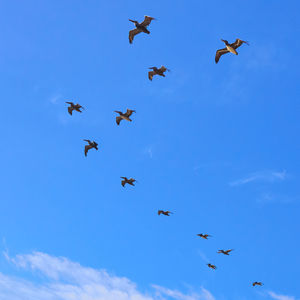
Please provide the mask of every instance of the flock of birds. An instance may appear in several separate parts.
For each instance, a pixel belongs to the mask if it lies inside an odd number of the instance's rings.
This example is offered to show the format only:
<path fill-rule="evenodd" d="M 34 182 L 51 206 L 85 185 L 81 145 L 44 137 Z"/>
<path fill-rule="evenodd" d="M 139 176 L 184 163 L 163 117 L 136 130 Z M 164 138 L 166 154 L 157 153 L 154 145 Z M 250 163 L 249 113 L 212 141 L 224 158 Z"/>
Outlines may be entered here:
<path fill-rule="evenodd" d="M 135 36 L 143 32 L 143 33 L 150 34 L 150 32 L 147 28 L 150 24 L 152 20 L 155 20 L 155 18 L 149 16 L 145 16 L 143 22 L 139 23 L 138 21 L 129 19 L 129 21 L 134 23 L 136 28 L 129 31 L 129 43 L 132 44 Z M 236 49 L 240 47 L 243 43 L 249 45 L 249 43 L 240 39 L 236 39 L 235 43 L 230 43 L 226 40 L 221 39 L 221 41 L 225 43 L 225 48 L 217 50 L 215 57 L 215 63 L 219 62 L 221 56 L 229 52 L 238 55 Z M 115 119 L 118 126 L 122 120 L 132 122 L 131 115 L 137 111 L 129 109 L 128 108 L 126 112 L 114 111 L 119 114 Z M 165 71 L 170 71 L 164 65 L 159 68 L 155 67 L 148 68 L 152 70 L 148 72 L 148 77 L 151 82 L 154 76 L 157 75 L 165 77 Z M 84 108 L 79 103 L 75 104 L 72 102 L 65 102 L 69 104 L 68 111 L 71 116 L 74 110 L 81 113 Z M 84 153 L 86 157 L 89 150 L 94 149 L 98 150 L 98 145 L 95 141 L 83 140 L 88 143 L 84 148 Z M 124 188 L 126 184 L 133 186 L 136 181 L 134 178 L 121 177 L 121 184 Z M 229 256 L 233 249 L 224 250 L 222 249 L 217 251 L 217 253 Z M 158 210 L 158 215 L 171 216 L 169 215 L 173 213 L 170 211 Z M 196 235 L 201 238 L 207 240 L 211 235 L 201 233 Z M 215 271 L 218 268 L 214 265 L 208 262 L 207 266 Z M 252 286 L 262 286 L 263 282 L 256 281 L 252 283 Z"/>

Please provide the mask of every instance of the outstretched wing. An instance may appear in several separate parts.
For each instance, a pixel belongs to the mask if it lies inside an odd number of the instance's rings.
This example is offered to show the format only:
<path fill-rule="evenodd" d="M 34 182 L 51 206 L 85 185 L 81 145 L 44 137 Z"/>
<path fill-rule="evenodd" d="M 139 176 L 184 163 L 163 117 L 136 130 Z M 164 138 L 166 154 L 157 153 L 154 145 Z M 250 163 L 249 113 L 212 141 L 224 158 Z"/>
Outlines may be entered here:
<path fill-rule="evenodd" d="M 149 16 L 145 16 L 144 21 L 139 25 L 143 26 L 147 27 L 146 26 L 150 25 L 151 21 L 155 19 Z"/>
<path fill-rule="evenodd" d="M 215 61 L 217 64 L 219 60 L 222 55 L 227 53 L 230 52 L 226 49 L 228 48 L 222 48 L 224 49 L 220 49 L 216 51 Z"/>
<path fill-rule="evenodd" d="M 126 182 L 124 181 L 126 180 L 122 180 L 121 183 L 121 184 L 124 188 Z"/>
<path fill-rule="evenodd" d="M 160 71 L 164 72 L 168 70 L 165 66 L 161 66 Z"/>
<path fill-rule="evenodd" d="M 158 210 L 158 215 L 159 215 L 164 212 L 162 210 Z"/>
<path fill-rule="evenodd" d="M 72 115 L 73 107 L 71 106 L 69 106 L 68 109 L 69 114 Z"/>
<path fill-rule="evenodd" d="M 88 152 L 92 147 L 90 145 L 86 145 L 84 151 L 86 157 Z"/>
<path fill-rule="evenodd" d="M 135 113 L 135 110 L 133 110 L 127 109 L 126 114 L 124 114 L 128 117 L 130 117 L 131 116 L 134 111 Z"/>
<path fill-rule="evenodd" d="M 118 116 L 117 118 L 116 116 L 116 121 L 117 125 L 119 125 L 121 120 L 122 120 L 122 118 Z"/>
<path fill-rule="evenodd" d="M 155 74 L 155 72 L 153 71 L 149 71 L 148 73 L 148 77 L 151 82 L 153 78 L 153 77 Z"/>
<path fill-rule="evenodd" d="M 140 29 L 136 28 L 130 31 L 129 32 L 129 41 L 131 45 L 133 41 L 135 35 L 140 34 L 138 33 L 142 32 Z"/>
<path fill-rule="evenodd" d="M 242 45 L 244 43 L 248 45 L 250 44 L 246 41 L 244 41 L 240 39 L 236 39 L 236 41 L 230 45 L 232 48 L 236 49 Z"/>

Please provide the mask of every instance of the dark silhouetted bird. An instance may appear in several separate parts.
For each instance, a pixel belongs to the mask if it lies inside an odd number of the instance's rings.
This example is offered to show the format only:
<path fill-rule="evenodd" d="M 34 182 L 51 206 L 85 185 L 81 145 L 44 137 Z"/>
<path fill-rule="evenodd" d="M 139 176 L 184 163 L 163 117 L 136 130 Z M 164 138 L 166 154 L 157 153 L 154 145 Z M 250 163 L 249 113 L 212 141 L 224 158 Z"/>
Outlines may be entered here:
<path fill-rule="evenodd" d="M 66 102 L 66 103 L 71 105 L 69 106 L 68 107 L 68 111 L 71 116 L 73 111 L 74 110 L 81 113 L 82 111 L 79 109 L 85 109 L 79 104 L 75 104 L 72 102 Z"/>
<path fill-rule="evenodd" d="M 134 182 L 136 182 L 136 180 L 132 178 L 128 179 L 127 177 L 119 177 L 123 179 L 121 182 L 121 184 L 124 188 L 125 184 L 128 184 L 134 186 Z"/>
<path fill-rule="evenodd" d="M 174 214 L 172 212 L 168 211 L 158 210 L 158 215 L 162 214 L 168 216 L 170 216 L 170 214 Z"/>
<path fill-rule="evenodd" d="M 89 143 L 87 144 L 89 145 L 85 145 L 85 149 L 84 150 L 85 156 L 87 156 L 88 151 L 93 148 L 96 148 L 94 149 L 98 150 L 98 145 L 95 141 L 91 142 L 90 140 L 83 140 Z"/>
<path fill-rule="evenodd" d="M 120 115 L 116 117 L 116 122 L 118 126 L 123 118 L 123 120 L 131 121 L 129 122 L 133 121 L 129 118 L 131 116 L 133 112 L 137 112 L 134 110 L 127 109 L 127 112 L 125 113 L 123 113 L 119 111 L 114 111 Z"/>
<path fill-rule="evenodd" d="M 228 249 L 230 250 L 218 250 L 217 254 L 218 253 L 221 253 L 225 255 L 229 255 L 230 252 L 234 250 L 232 249 Z"/>
<path fill-rule="evenodd" d="M 200 233 L 202 234 L 198 234 L 196 235 L 202 238 L 207 240 L 209 236 L 210 238 L 211 236 L 212 235 L 204 234 Z"/>
<path fill-rule="evenodd" d="M 254 282 L 253 281 L 252 286 L 257 286 L 255 285 L 260 286 L 261 286 L 264 284 L 261 282 Z"/>
<path fill-rule="evenodd" d="M 240 39 L 236 39 L 235 43 L 229 44 L 227 40 L 220 39 L 225 43 L 226 47 L 227 48 L 220 49 L 216 51 L 215 61 L 217 64 L 221 56 L 225 54 L 230 52 L 236 55 L 238 55 L 237 51 L 235 50 L 239 47 L 244 43 L 248 45 L 249 45 L 249 43 Z"/>
<path fill-rule="evenodd" d="M 164 66 L 159 67 L 161 68 L 154 67 L 148 68 L 153 70 L 148 72 L 148 77 L 151 82 L 152 80 L 154 75 L 158 75 L 164 77 L 165 77 L 165 74 L 163 74 L 167 71 L 171 71 Z"/>
<path fill-rule="evenodd" d="M 130 31 L 129 32 L 129 41 L 131 45 L 132 43 L 135 35 L 136 35 L 142 32 L 149 34 L 150 34 L 150 32 L 147 28 L 150 24 L 152 20 L 154 20 L 156 19 L 149 16 L 145 16 L 144 21 L 141 23 L 140 23 L 137 21 L 129 19 L 129 21 L 133 22 L 135 24 L 136 28 Z"/>
<path fill-rule="evenodd" d="M 210 268 L 215 270 L 217 267 L 216 266 L 209 263 L 206 265 Z"/>

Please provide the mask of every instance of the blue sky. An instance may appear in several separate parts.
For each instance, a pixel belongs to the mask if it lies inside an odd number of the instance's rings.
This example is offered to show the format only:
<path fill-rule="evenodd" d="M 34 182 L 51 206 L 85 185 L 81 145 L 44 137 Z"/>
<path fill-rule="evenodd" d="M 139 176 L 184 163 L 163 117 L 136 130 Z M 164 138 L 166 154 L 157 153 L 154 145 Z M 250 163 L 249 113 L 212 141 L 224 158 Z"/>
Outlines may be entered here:
<path fill-rule="evenodd" d="M 181 300 L 236 300 L 265 299 L 300 300 L 300 288 L 296 278 L 300 278 L 299 235 L 299 178 L 300 174 L 299 155 L 299 58 L 299 1 L 169 1 L 69 1 L 65 0 L 21 1 L 0 1 L 1 130 L 2 136 L 0 179 L 1 185 L 0 233 L 3 254 L 0 260 L 0 299 L 57 300 L 63 299 L 128 300 L 176 299 Z M 128 31 L 134 27 L 127 18 L 142 20 L 145 14 L 158 19 L 149 26 L 151 35 L 138 35 L 131 46 L 128 42 Z M 233 41 L 238 37 L 251 43 L 238 48 L 239 56 L 226 54 L 216 66 L 214 59 L 215 51 L 223 46 L 221 38 Z M 116 126 L 114 109 L 124 111 L 128 108 L 137 110 L 132 121 Z M 163 65 L 172 70 L 163 78 L 155 77 L 151 83 L 147 77 L 147 67 Z M 87 109 L 81 114 L 68 115 L 66 105 L 67 100 L 78 102 Z M 99 142 L 99 151 L 91 151 L 85 159 L 83 138 Z M 120 176 L 135 177 L 138 181 L 135 187 L 121 188 Z M 157 209 L 174 210 L 174 215 L 167 217 L 157 215 Z M 229 257 L 216 254 L 217 249 L 235 249 Z M 210 233 L 212 238 L 207 241 L 197 238 L 196 233 Z M 251 288 L 252 281 L 264 281 L 264 287 Z M 219 268 L 215 271 L 207 268 L 208 261 Z"/>

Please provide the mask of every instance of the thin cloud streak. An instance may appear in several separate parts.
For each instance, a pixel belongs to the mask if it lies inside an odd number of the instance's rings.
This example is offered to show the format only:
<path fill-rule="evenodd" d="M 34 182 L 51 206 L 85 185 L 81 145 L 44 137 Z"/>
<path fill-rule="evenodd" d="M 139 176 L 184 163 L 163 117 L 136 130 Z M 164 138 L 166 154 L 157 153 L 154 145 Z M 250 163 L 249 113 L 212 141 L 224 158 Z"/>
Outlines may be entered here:
<path fill-rule="evenodd" d="M 268 293 L 271 298 L 278 300 L 296 300 L 296 298 L 292 296 L 280 295 L 275 293 L 271 291 L 268 292 Z"/>

